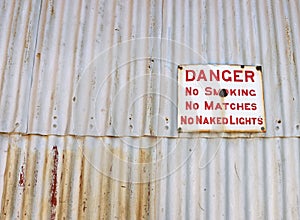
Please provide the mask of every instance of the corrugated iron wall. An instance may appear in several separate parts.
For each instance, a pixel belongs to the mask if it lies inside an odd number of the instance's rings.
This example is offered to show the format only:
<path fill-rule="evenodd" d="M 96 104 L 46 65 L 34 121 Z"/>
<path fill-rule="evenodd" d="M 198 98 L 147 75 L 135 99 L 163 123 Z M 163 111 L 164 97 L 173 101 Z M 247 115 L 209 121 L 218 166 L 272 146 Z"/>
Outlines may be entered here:
<path fill-rule="evenodd" d="M 299 143 L 300 131 L 300 75 L 298 71 L 300 67 L 300 1 L 251 0 L 175 1 L 168 0 L 138 1 L 60 1 L 56 0 L 10 1 L 2 0 L 0 4 L 0 178 L 1 219 L 32 218 L 36 219 L 103 218 L 198 219 L 242 218 L 257 219 L 299 219 L 300 161 Z M 262 65 L 267 126 L 266 134 L 213 133 L 185 134 L 177 133 L 177 65 L 205 63 Z"/>
<path fill-rule="evenodd" d="M 297 71 L 300 67 L 299 50 L 296 46 L 300 44 L 299 17 L 299 1 L 227 1 L 212 1 L 33 1 L 27 2 L 11 1 L 3 1 L 1 9 L 1 51 L 1 119 L 0 131 L 5 132 L 64 135 L 123 136 L 140 136 L 149 135 L 169 137 L 177 137 L 176 123 L 177 113 L 177 64 L 213 63 L 263 65 L 265 101 L 267 116 L 267 137 L 283 136 L 290 137 L 300 136 L 300 126 L 299 75 Z M 239 134 L 228 134 L 225 136 L 250 136 Z M 219 136 L 210 134 L 201 134 L 206 137 Z"/>
<path fill-rule="evenodd" d="M 1 142 L 1 173 L 2 197 L 1 214 L 4 219 L 50 219 L 111 219 L 115 218 L 124 219 L 223 219 L 298 219 L 299 217 L 300 142 L 299 138 L 205 139 L 194 139 L 188 138 L 176 139 L 148 137 L 139 138 L 81 137 L 83 138 L 31 135 L 27 136 L 11 135 L 1 135 Z"/>

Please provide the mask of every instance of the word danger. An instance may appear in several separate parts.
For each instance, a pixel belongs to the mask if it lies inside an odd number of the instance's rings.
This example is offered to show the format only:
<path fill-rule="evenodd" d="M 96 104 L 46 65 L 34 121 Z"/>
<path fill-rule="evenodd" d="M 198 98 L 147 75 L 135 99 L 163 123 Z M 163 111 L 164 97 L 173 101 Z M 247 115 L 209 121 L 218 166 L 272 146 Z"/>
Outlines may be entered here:
<path fill-rule="evenodd" d="M 197 81 L 218 81 L 222 80 L 226 82 L 255 82 L 254 78 L 255 74 L 253 71 L 249 70 L 239 70 L 241 69 L 233 70 L 232 71 L 227 69 L 221 71 L 219 70 L 209 70 L 209 71 L 201 69 L 197 74 L 195 70 L 186 70 L 186 74 L 185 74 L 187 83 L 188 82 Z"/>

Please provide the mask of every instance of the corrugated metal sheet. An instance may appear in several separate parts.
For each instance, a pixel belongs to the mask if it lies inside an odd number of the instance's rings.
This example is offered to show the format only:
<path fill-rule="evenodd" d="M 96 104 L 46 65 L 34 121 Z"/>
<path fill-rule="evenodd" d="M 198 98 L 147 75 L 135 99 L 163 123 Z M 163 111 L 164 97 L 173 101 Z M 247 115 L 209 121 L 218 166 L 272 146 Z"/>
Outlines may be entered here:
<path fill-rule="evenodd" d="M 300 4 L 298 0 L 280 1 L 212 0 L 186 1 L 182 0 L 124 1 L 87 1 L 83 0 L 65 1 L 44 0 L 22 1 L 0 1 L 0 162 L 0 179 L 1 219 L 32 218 L 58 219 L 69 218 L 154 218 L 218 219 L 222 218 L 251 219 L 299 219 L 300 165 L 300 108 L 299 91 L 300 75 L 298 71 L 300 66 Z M 262 65 L 267 126 L 267 134 L 178 134 L 176 129 L 177 107 L 177 64 L 189 64 L 206 63 Z"/>
<path fill-rule="evenodd" d="M 0 132 L 26 132 L 28 122 L 29 114 L 28 110 L 29 108 L 30 92 L 31 88 L 33 68 L 35 60 L 35 50 L 37 35 L 39 15 L 40 11 L 39 10 L 41 3 L 40 1 L 1 1 L 0 4 L 0 83 Z"/>
<path fill-rule="evenodd" d="M 171 137 L 177 137 L 176 122 L 177 106 L 177 65 L 184 63 L 188 64 L 207 63 L 262 65 L 267 117 L 267 137 L 292 136 L 300 136 L 300 117 L 299 84 L 300 50 L 299 5 L 299 1 L 217 1 L 55 1 L 50 1 L 2 2 L 1 17 L 1 30 L 6 33 L 1 39 L 1 55 L 8 58 L 3 60 L 1 66 L 2 83 L 1 90 L 1 131 L 6 132 L 16 131 L 37 134 L 64 134 L 108 136 L 140 136 L 149 135 Z M 213 137 L 217 134 L 206 133 L 201 136 Z M 226 136 L 249 136 L 241 134 L 226 134 Z"/>
<path fill-rule="evenodd" d="M 6 158 L 1 164 L 1 176 L 4 170 L 4 183 L 2 189 L 1 219 L 111 219 L 115 218 L 124 219 L 225 219 L 299 219 L 300 215 L 299 199 L 300 169 L 300 138 L 277 138 L 227 139 L 195 139 L 187 138 L 177 139 L 146 137 L 142 138 L 115 138 L 111 137 L 99 138 L 88 137 L 84 138 L 49 136 L 45 137 L 32 135 L 27 136 L 1 135 L 1 158 Z"/>

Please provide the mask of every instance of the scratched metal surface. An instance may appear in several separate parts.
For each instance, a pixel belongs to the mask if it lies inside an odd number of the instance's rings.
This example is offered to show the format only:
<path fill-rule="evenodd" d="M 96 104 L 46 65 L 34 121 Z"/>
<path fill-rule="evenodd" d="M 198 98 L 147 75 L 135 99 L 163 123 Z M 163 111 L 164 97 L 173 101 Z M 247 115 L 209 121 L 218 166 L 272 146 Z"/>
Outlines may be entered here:
<path fill-rule="evenodd" d="M 221 134 L 231 137 L 251 137 L 256 136 L 279 137 L 284 136 L 299 137 L 300 133 L 299 69 L 300 65 L 300 45 L 299 1 L 217 1 L 116 1 L 48 1 L 1 1 L 0 40 L 0 52 L 1 56 L 0 131 L 39 134 L 111 136 L 150 136 L 179 137 L 176 129 L 177 111 L 177 64 L 213 63 L 228 64 L 262 65 L 267 124 L 267 134 Z M 220 134 L 204 133 L 203 137 L 219 137 Z"/>
<path fill-rule="evenodd" d="M 141 138 L 89 137 L 84 138 L 30 135 L 26 136 L 10 135 L 0 135 L 1 155 L 0 175 L 1 219 L 112 219 L 116 218 L 125 219 L 298 219 L 300 215 L 299 199 L 300 169 L 300 138 L 206 139 L 199 139 L 181 138 L 183 139 L 145 137 Z"/>

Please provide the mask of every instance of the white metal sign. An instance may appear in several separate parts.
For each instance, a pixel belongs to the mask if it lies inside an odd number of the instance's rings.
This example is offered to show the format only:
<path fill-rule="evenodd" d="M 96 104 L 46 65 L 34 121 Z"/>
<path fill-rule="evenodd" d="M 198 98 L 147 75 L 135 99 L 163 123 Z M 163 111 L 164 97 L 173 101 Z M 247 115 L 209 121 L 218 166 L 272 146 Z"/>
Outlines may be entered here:
<path fill-rule="evenodd" d="M 262 70 L 261 66 L 227 65 L 180 65 L 178 68 L 178 131 L 180 132 L 266 132 L 265 122 L 264 103 L 262 81 Z"/>

